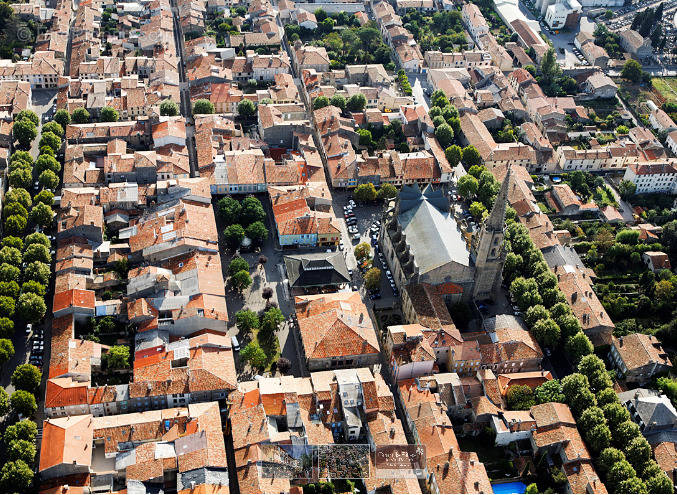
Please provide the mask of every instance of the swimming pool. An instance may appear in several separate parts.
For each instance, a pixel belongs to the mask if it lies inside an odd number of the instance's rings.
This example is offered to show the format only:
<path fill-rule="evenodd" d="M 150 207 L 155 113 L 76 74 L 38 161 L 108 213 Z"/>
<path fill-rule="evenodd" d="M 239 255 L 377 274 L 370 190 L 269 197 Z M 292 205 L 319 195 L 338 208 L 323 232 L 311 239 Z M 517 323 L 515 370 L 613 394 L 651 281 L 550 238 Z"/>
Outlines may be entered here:
<path fill-rule="evenodd" d="M 491 484 L 494 494 L 522 494 L 526 493 L 526 484 L 520 481 L 514 481 L 516 482 L 493 483 Z"/>

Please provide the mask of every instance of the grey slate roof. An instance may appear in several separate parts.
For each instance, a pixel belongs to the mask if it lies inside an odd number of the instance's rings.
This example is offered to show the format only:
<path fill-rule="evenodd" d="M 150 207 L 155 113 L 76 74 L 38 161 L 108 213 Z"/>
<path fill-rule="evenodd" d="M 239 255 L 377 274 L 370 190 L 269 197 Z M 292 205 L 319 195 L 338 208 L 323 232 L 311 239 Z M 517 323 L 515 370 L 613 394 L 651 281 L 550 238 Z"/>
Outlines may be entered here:
<path fill-rule="evenodd" d="M 350 276 L 342 253 L 339 251 L 330 253 L 313 253 L 283 256 L 286 268 L 288 280 L 291 287 L 306 287 L 332 285 L 338 285 L 350 282 Z"/>
<path fill-rule="evenodd" d="M 464 266 L 470 266 L 470 254 L 458 224 L 451 214 L 448 201 L 441 190 L 435 191 L 430 185 L 421 191 L 417 185 L 404 185 L 399 196 L 399 202 L 398 221 L 406 237 L 406 241 L 421 273 L 425 273 L 450 262 L 455 262 Z"/>

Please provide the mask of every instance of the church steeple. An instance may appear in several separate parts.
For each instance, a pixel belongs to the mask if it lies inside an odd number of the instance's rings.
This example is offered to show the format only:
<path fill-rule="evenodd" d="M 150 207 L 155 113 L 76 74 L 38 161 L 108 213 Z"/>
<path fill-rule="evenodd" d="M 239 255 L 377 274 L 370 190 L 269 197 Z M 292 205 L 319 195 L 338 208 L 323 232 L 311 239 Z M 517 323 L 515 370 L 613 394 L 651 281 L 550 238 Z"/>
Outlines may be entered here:
<path fill-rule="evenodd" d="M 511 176 L 511 166 L 509 165 L 505 176 L 500 188 L 489 216 L 486 222 L 486 230 L 490 231 L 494 231 L 498 230 L 503 231 L 507 206 L 509 188 L 509 184 Z"/>
<path fill-rule="evenodd" d="M 475 299 L 482 299 L 493 298 L 500 285 L 504 258 L 503 241 L 509 186 L 511 178 L 511 170 L 509 166 L 506 174 L 489 216 L 482 227 L 473 250 L 476 269 L 473 295 Z"/>

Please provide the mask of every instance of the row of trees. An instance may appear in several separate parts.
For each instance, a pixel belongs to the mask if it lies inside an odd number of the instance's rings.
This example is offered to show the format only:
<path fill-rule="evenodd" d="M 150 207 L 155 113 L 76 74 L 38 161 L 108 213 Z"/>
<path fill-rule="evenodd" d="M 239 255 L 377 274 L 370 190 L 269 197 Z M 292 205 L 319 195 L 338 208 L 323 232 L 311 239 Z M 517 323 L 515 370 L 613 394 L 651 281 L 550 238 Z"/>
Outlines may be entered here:
<path fill-rule="evenodd" d="M 638 425 L 632 420 L 628 411 L 620 401 L 612 385 L 612 380 L 603 361 L 593 353 L 582 358 L 578 365 L 578 372 L 567 376 L 561 381 L 561 394 L 571 409 L 586 442 L 596 459 L 597 469 L 605 479 L 608 492 L 623 493 L 673 493 L 673 486 L 672 482 L 652 457 L 651 447 L 642 434 Z M 556 396 L 555 386 L 551 386 L 553 392 Z M 537 395 L 544 390 L 537 390 Z"/>
<path fill-rule="evenodd" d="M 412 89 L 409 81 L 404 70 L 400 69 L 398 72 L 398 80 L 400 87 L 405 95 L 410 96 L 412 95 Z"/>
<path fill-rule="evenodd" d="M 0 472 L 0 487 L 9 492 L 23 492 L 28 490 L 32 483 L 34 474 L 32 467 L 36 457 L 36 446 L 37 426 L 31 419 L 25 419 L 7 427 L 3 438 L 7 461 Z M 22 364 L 15 369 L 11 377 L 11 382 L 15 389 L 10 398 L 4 389 L 0 387 L 0 415 L 4 416 L 11 412 L 15 418 L 18 414 L 30 417 L 37 411 L 37 403 L 35 394 L 38 392 L 42 377 L 42 374 L 38 368 L 30 364 Z"/>
<path fill-rule="evenodd" d="M 219 200 L 217 205 L 219 214 L 224 222 L 227 226 L 224 231 L 225 241 L 230 249 L 236 249 L 239 247 L 246 236 L 251 240 L 254 246 L 260 246 L 265 242 L 269 234 L 268 230 L 265 226 L 264 222 L 266 215 L 262 203 L 255 196 L 248 196 L 240 202 L 229 195 Z"/>
<path fill-rule="evenodd" d="M 263 369 L 272 361 L 279 351 L 279 343 L 276 334 L 280 324 L 285 320 L 284 316 L 278 307 L 270 307 L 260 315 L 250 310 L 243 309 L 236 313 L 236 324 L 239 330 L 246 334 L 251 332 L 256 334 L 256 338 L 249 342 L 240 352 L 241 357 L 253 367 L 259 369 Z M 280 371 L 284 372 L 283 368 Z"/>
<path fill-rule="evenodd" d="M 455 106 L 452 105 L 442 90 L 436 90 L 431 96 L 431 107 L 428 114 L 432 118 L 435 129 L 435 135 L 440 145 L 444 150 L 454 143 L 454 138 L 461 132 L 459 113 Z"/>
<path fill-rule="evenodd" d="M 313 101 L 313 110 L 321 109 L 330 105 L 339 108 L 342 112 L 347 111 L 356 113 L 363 112 L 366 105 L 366 97 L 361 93 L 357 93 L 347 99 L 343 96 L 339 94 L 336 94 L 330 99 L 324 95 L 316 97 Z"/>
<path fill-rule="evenodd" d="M 587 336 L 583 333 L 579 320 L 573 313 L 558 285 L 557 277 L 549 269 L 540 250 L 535 247 L 526 228 L 518 222 L 510 221 L 506 231 L 504 247 L 507 251 L 503 274 L 505 282 L 509 284 L 511 297 L 525 314 L 525 320 L 534 338 L 540 343 L 549 347 L 557 347 L 563 342 L 570 359 L 576 364 L 583 356 L 593 353 L 593 347 Z"/>
<path fill-rule="evenodd" d="M 397 196 L 398 192 L 397 188 L 393 184 L 385 183 L 376 190 L 375 186 L 371 183 L 364 184 L 361 184 L 354 189 L 353 196 L 356 201 L 363 202 L 369 202 L 377 200 L 385 200 L 393 198 Z"/>

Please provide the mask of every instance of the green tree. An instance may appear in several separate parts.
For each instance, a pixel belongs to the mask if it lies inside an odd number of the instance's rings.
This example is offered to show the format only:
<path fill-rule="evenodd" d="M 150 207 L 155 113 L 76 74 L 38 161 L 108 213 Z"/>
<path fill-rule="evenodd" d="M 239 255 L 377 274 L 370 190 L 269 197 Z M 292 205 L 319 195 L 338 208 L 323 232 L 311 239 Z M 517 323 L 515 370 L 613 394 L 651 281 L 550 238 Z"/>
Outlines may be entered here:
<path fill-rule="evenodd" d="M 242 359 L 250 364 L 254 368 L 261 369 L 265 367 L 268 359 L 265 352 L 263 350 L 256 341 L 252 341 L 245 346 L 240 352 L 240 355 Z"/>
<path fill-rule="evenodd" d="M 250 310 L 246 310 L 242 309 L 236 313 L 236 325 L 239 330 L 246 333 L 251 331 L 253 329 L 259 328 L 259 320 L 258 315 L 254 312 Z"/>
<path fill-rule="evenodd" d="M 0 282 L 0 295 L 8 297 L 15 299 L 19 296 L 20 291 L 20 287 L 16 281 L 11 281 L 9 282 Z"/>
<path fill-rule="evenodd" d="M 32 180 L 32 175 L 30 170 L 26 168 L 18 168 L 10 172 L 8 178 L 9 185 L 13 188 L 21 188 L 25 189 L 30 188 Z"/>
<path fill-rule="evenodd" d="M 477 193 L 479 187 L 479 183 L 476 178 L 468 174 L 458 179 L 457 186 L 458 194 L 467 199 L 474 197 Z"/>
<path fill-rule="evenodd" d="M 470 145 L 463 148 L 462 153 L 462 161 L 466 166 L 470 166 L 480 164 L 482 160 L 481 156 L 478 150 L 474 146 Z"/>
<path fill-rule="evenodd" d="M 330 105 L 330 103 L 329 99 L 325 96 L 317 96 L 313 101 L 313 109 L 316 110 L 326 107 Z"/>
<path fill-rule="evenodd" d="M 40 148 L 47 146 L 55 152 L 59 151 L 61 147 L 62 142 L 60 137 L 54 133 L 50 132 L 45 132 L 43 128 L 43 130 L 39 144 Z"/>
<path fill-rule="evenodd" d="M 619 447 L 623 447 L 627 446 L 632 439 L 641 435 L 641 433 L 638 425 L 630 420 L 628 420 L 619 424 L 614 430 L 614 440 Z"/>
<path fill-rule="evenodd" d="M 536 483 L 532 483 L 527 486 L 526 491 L 527 494 L 533 494 L 533 495 L 541 493 Z"/>
<path fill-rule="evenodd" d="M 652 454 L 652 449 L 648 442 L 644 437 L 640 435 L 632 439 L 626 446 L 624 451 L 627 459 L 633 466 L 637 472 L 642 472 L 644 468 L 651 458 Z"/>
<path fill-rule="evenodd" d="M 47 190 L 43 190 L 36 194 L 34 198 L 37 205 L 39 203 L 44 204 L 50 207 L 54 204 L 54 196 L 53 192 Z"/>
<path fill-rule="evenodd" d="M 90 115 L 88 111 L 84 108 L 78 108 L 73 111 L 72 116 L 72 121 L 76 124 L 86 124 L 90 122 Z"/>
<path fill-rule="evenodd" d="M 40 262 L 32 262 L 27 265 L 24 271 L 24 275 L 27 280 L 34 280 L 46 285 L 48 284 L 50 276 L 50 267 L 44 263 Z M 1 266 L 0 267 L 0 277 L 3 271 Z"/>
<path fill-rule="evenodd" d="M 35 366 L 31 364 L 20 364 L 14 371 L 11 377 L 11 383 L 16 389 L 25 390 L 33 393 L 38 390 L 42 377 L 41 371 Z"/>
<path fill-rule="evenodd" d="M 11 317 L 14 315 L 16 307 L 15 299 L 10 297 L 4 296 L 0 296 L 0 316 L 7 317 Z"/>
<path fill-rule="evenodd" d="M 435 130 L 435 136 L 439 142 L 442 148 L 446 149 L 448 147 L 452 144 L 454 138 L 454 134 L 453 130 L 449 124 L 445 123 L 438 126 Z"/>
<path fill-rule="evenodd" d="M 562 391 L 566 399 L 567 403 L 572 402 L 576 394 L 581 390 L 585 389 L 589 389 L 589 383 L 587 377 L 579 373 L 573 373 L 563 378 L 561 382 L 562 384 Z"/>
<path fill-rule="evenodd" d="M 642 67 L 639 62 L 633 59 L 628 59 L 625 63 L 621 72 L 621 77 L 629 80 L 633 82 L 638 82 L 641 80 L 643 71 L 642 72 Z"/>
<path fill-rule="evenodd" d="M 565 402 L 565 397 L 562 391 L 562 387 L 560 381 L 555 379 L 552 379 L 535 388 L 534 395 L 537 404 L 542 404 L 548 402 L 558 402 L 562 403 Z"/>
<path fill-rule="evenodd" d="M 556 59 L 556 56 L 553 48 L 549 48 L 544 55 L 541 64 L 541 73 L 545 81 L 549 84 L 556 78 L 561 74 L 561 69 Z"/>
<path fill-rule="evenodd" d="M 35 444 L 24 440 L 17 440 L 17 441 L 10 443 L 7 448 L 7 455 L 10 461 L 16 461 L 20 460 L 28 464 L 32 464 L 34 462 L 36 454 L 36 448 Z"/>
<path fill-rule="evenodd" d="M 220 200 L 217 204 L 219 213 L 226 224 L 227 225 L 237 224 L 240 220 L 240 215 L 242 210 L 242 206 L 239 201 L 229 196 L 226 196 Z"/>
<path fill-rule="evenodd" d="M 13 392 L 10 399 L 12 409 L 17 413 L 25 416 L 30 417 L 37 411 L 37 405 L 35 397 L 32 393 L 24 390 L 18 390 Z"/>
<path fill-rule="evenodd" d="M 341 109 L 343 111 L 345 110 L 347 105 L 347 101 L 345 97 L 339 94 L 335 94 L 330 100 L 331 105 Z"/>
<path fill-rule="evenodd" d="M 546 308 L 542 305 L 536 305 L 527 309 L 525 316 L 525 321 L 529 327 L 532 327 L 537 321 L 546 319 L 550 317 L 550 314 Z"/>
<path fill-rule="evenodd" d="M 31 120 L 26 119 L 15 122 L 12 131 L 14 138 L 18 141 L 20 148 L 27 149 L 30 147 L 31 143 L 37 136 L 37 129 L 35 124 Z"/>
<path fill-rule="evenodd" d="M 461 160 L 462 156 L 462 149 L 457 145 L 453 145 L 446 148 L 445 152 L 445 156 L 447 160 L 452 167 L 456 167 Z"/>
<path fill-rule="evenodd" d="M 18 266 L 22 263 L 22 254 L 18 249 L 6 246 L 0 249 L 0 263 L 6 263 Z"/>
<path fill-rule="evenodd" d="M 621 198 L 627 201 L 633 197 L 636 191 L 636 186 L 633 182 L 623 179 L 620 183 L 618 187 L 619 195 L 620 193 Z"/>
<path fill-rule="evenodd" d="M 237 109 L 238 115 L 245 118 L 250 117 L 256 114 L 256 107 L 252 101 L 246 98 L 238 103 Z"/>
<path fill-rule="evenodd" d="M 568 314 L 561 317 L 554 319 L 560 328 L 562 337 L 566 339 L 575 335 L 582 331 L 582 328 L 580 322 L 577 317 L 572 314 Z"/>
<path fill-rule="evenodd" d="M 53 216 L 54 214 L 50 206 L 43 203 L 37 203 L 33 208 L 30 213 L 28 219 L 32 225 L 37 225 L 43 227 L 49 226 L 52 222 Z"/>
<path fill-rule="evenodd" d="M 44 298 L 46 294 L 46 290 L 45 286 L 35 281 L 30 280 L 22 283 L 21 291 L 25 293 L 33 293 Z M 9 282 L 15 284 L 16 284 L 17 290 L 17 295 L 13 297 L 18 297 L 18 284 L 15 282 Z"/>
<path fill-rule="evenodd" d="M 9 413 L 10 409 L 10 407 L 9 396 L 4 388 L 0 387 L 0 416 L 4 416 Z"/>
<path fill-rule="evenodd" d="M 630 463 L 626 460 L 620 460 L 615 463 L 609 468 L 607 477 L 613 486 L 617 487 L 619 483 L 625 480 L 630 479 L 636 476 L 636 472 Z"/>
<path fill-rule="evenodd" d="M 1 243 L 2 247 L 11 247 L 17 249 L 21 251 L 23 248 L 24 244 L 22 239 L 18 237 L 12 236 L 7 236 L 2 239 Z"/>
<path fill-rule="evenodd" d="M 528 410 L 535 405 L 535 400 L 533 391 L 528 385 L 514 385 L 509 387 L 506 394 L 507 405 L 509 410 Z"/>
<path fill-rule="evenodd" d="M 159 108 L 161 116 L 177 116 L 179 113 L 179 107 L 177 103 L 170 99 L 162 101 Z"/>
<path fill-rule="evenodd" d="M 378 191 L 377 195 L 378 199 L 384 200 L 389 199 L 396 198 L 398 194 L 397 188 L 393 185 L 389 183 L 386 183 L 381 185 Z"/>
<path fill-rule="evenodd" d="M 372 146 L 372 144 L 373 140 L 371 131 L 370 131 L 366 129 L 359 129 L 357 130 L 359 137 L 358 145 L 367 147 Z"/>
<path fill-rule="evenodd" d="M 15 266 L 7 264 L 0 264 L 0 281 L 9 282 L 14 281 L 18 281 L 20 276 L 21 272 L 19 268 Z"/>
<path fill-rule="evenodd" d="M 614 465 L 618 462 L 625 460 L 625 456 L 622 451 L 613 447 L 609 447 L 602 450 L 599 456 L 599 466 L 604 472 L 608 472 L 611 468 Z"/>
<path fill-rule="evenodd" d="M 531 329 L 533 334 L 538 342 L 548 347 L 553 347 L 558 343 L 560 336 L 560 329 L 553 319 L 550 318 L 537 321 Z"/>
<path fill-rule="evenodd" d="M 51 170 L 56 173 L 57 173 L 61 170 L 61 166 L 54 156 L 48 155 L 43 154 L 38 157 L 35 163 L 35 173 L 39 174 L 45 170 Z"/>
<path fill-rule="evenodd" d="M 368 183 L 364 184 L 361 184 L 356 187 L 353 193 L 353 197 L 358 201 L 363 202 L 367 202 L 374 201 L 377 197 L 377 191 L 372 183 Z"/>
<path fill-rule="evenodd" d="M 12 319 L 3 316 L 0 320 L 0 339 L 11 339 L 14 333 L 14 323 Z M 4 415 L 0 411 L 0 416 Z M 15 281 L 10 283 L 16 283 Z M 9 283 L 7 282 L 1 282 L 4 283 Z"/>
<path fill-rule="evenodd" d="M 642 480 L 635 476 L 631 478 L 621 481 L 617 486 L 617 490 L 616 491 L 620 494 L 636 494 L 647 493 L 647 489 L 646 486 Z"/>
<path fill-rule="evenodd" d="M 585 432 L 591 429 L 595 426 L 601 424 L 606 424 L 604 415 L 602 409 L 596 406 L 594 406 L 584 410 L 581 414 L 577 422 L 581 429 L 581 431 Z"/>
<path fill-rule="evenodd" d="M 253 196 L 247 196 L 242 202 L 242 209 L 240 215 L 241 220 L 243 225 L 247 226 L 258 221 L 263 222 L 266 217 L 265 211 L 260 200 Z"/>
<path fill-rule="evenodd" d="M 13 164 L 17 162 L 23 162 L 29 166 L 33 166 L 33 160 L 30 152 L 21 150 L 17 150 L 12 153 L 9 159 L 9 164 Z"/>
<path fill-rule="evenodd" d="M 671 479 L 663 472 L 660 473 L 645 480 L 645 484 L 647 489 L 647 492 L 651 494 L 659 494 L 674 493 L 674 485 Z"/>
<path fill-rule="evenodd" d="M 7 427 L 3 436 L 3 440 L 6 445 L 18 440 L 26 440 L 32 443 L 36 440 L 38 431 L 36 423 L 29 419 L 25 419 Z"/>
<path fill-rule="evenodd" d="M 354 256 L 358 262 L 362 262 L 370 256 L 371 248 L 369 244 L 365 242 L 361 242 L 354 249 Z"/>
<path fill-rule="evenodd" d="M 251 277 L 248 271 L 242 270 L 233 275 L 231 278 L 231 283 L 237 292 L 241 292 L 251 285 L 252 281 Z"/>
<path fill-rule="evenodd" d="M 579 332 L 566 341 L 565 348 L 573 362 L 576 363 L 584 356 L 592 353 L 594 349 L 592 344 L 587 336 L 583 332 Z"/>
<path fill-rule="evenodd" d="M 0 364 L 3 364 L 10 360 L 13 356 L 15 354 L 14 347 L 11 340 L 7 339 L 0 339 Z"/>
<path fill-rule="evenodd" d="M 588 444 L 594 453 L 598 453 L 610 446 L 612 434 L 605 422 L 594 426 L 585 432 L 585 438 Z"/>
<path fill-rule="evenodd" d="M 36 261 L 41 262 L 47 264 L 51 263 L 51 255 L 48 248 L 41 244 L 31 244 L 26 247 L 23 258 L 26 263 L 30 263 Z"/>
<path fill-rule="evenodd" d="M 130 358 L 130 350 L 128 346 L 124 345 L 115 345 L 110 347 L 109 351 L 103 355 L 107 369 L 126 369 L 130 368 L 129 360 Z"/>
<path fill-rule="evenodd" d="M 353 95 L 348 99 L 347 106 L 348 110 L 352 112 L 362 112 L 366 106 L 366 97 L 362 93 L 358 93 Z"/>
<path fill-rule="evenodd" d="M 284 316 L 280 310 L 275 307 L 271 307 L 264 313 L 262 319 L 261 324 L 261 328 L 264 333 L 273 334 L 278 330 L 279 326 L 284 320 Z"/>
<path fill-rule="evenodd" d="M 54 117 L 54 121 L 58 123 L 65 130 L 70 123 L 71 119 L 70 115 L 66 109 L 60 109 L 55 113 Z"/>
<path fill-rule="evenodd" d="M 50 121 L 42 126 L 42 131 L 44 135 L 45 132 L 49 132 L 61 138 L 64 136 L 64 129 L 58 122 L 54 121 Z"/>
<path fill-rule="evenodd" d="M 209 100 L 205 99 L 198 99 L 193 106 L 193 114 L 213 114 L 215 110 L 213 104 Z"/>
<path fill-rule="evenodd" d="M 51 190 L 55 190 L 58 186 L 60 181 L 58 176 L 54 172 L 50 170 L 46 170 L 41 173 L 38 177 L 38 181 L 40 186 Z"/>
<path fill-rule="evenodd" d="M 224 231 L 224 235 L 226 243 L 230 249 L 237 249 L 240 245 L 245 236 L 245 232 L 242 226 L 238 224 L 234 224 L 227 227 Z"/>
<path fill-rule="evenodd" d="M 596 395 L 598 404 L 601 408 L 609 404 L 620 403 L 615 391 L 611 388 L 607 388 L 602 390 L 600 390 Z"/>
<path fill-rule="evenodd" d="M 6 493 L 27 492 L 33 483 L 34 473 L 32 469 L 22 460 L 18 460 L 16 461 L 10 461 L 5 463 L 0 471 L 0 484 Z"/>
<path fill-rule="evenodd" d="M 481 203 L 476 201 L 471 203 L 469 210 L 470 213 L 476 220 L 481 221 L 486 213 L 487 215 L 487 208 Z"/>
<path fill-rule="evenodd" d="M 371 268 L 365 273 L 364 280 L 365 287 L 369 290 L 373 290 L 377 289 L 380 285 L 381 277 L 381 270 L 375 267 Z"/>
<path fill-rule="evenodd" d="M 30 194 L 25 188 L 11 188 L 5 195 L 5 204 L 13 202 L 17 202 L 21 204 L 27 210 L 32 206 L 32 202 Z"/>
<path fill-rule="evenodd" d="M 29 322 L 36 323 L 42 319 L 46 312 L 46 305 L 43 298 L 33 293 L 26 293 L 20 295 L 18 299 L 17 310 L 20 317 Z"/>
<path fill-rule="evenodd" d="M 243 270 L 249 271 L 250 267 L 248 262 L 243 258 L 239 256 L 235 256 L 230 262 L 228 268 L 229 276 L 233 276 L 236 273 Z"/>
<path fill-rule="evenodd" d="M 32 122 L 36 127 L 40 125 L 40 119 L 38 115 L 34 111 L 25 109 L 27 110 L 21 110 L 14 118 L 15 122 L 19 122 L 24 120 L 28 120 Z"/>

